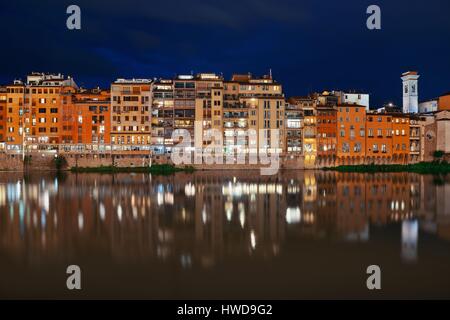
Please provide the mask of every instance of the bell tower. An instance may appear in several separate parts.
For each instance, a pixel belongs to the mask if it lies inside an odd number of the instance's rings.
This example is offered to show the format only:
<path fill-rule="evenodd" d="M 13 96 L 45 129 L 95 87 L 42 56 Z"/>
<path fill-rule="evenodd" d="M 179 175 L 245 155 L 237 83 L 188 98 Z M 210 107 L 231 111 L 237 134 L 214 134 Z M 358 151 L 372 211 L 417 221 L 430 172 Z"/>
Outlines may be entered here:
<path fill-rule="evenodd" d="M 418 113 L 418 80 L 420 76 L 417 71 L 408 71 L 410 72 L 403 73 L 401 78 L 403 82 L 403 113 Z"/>

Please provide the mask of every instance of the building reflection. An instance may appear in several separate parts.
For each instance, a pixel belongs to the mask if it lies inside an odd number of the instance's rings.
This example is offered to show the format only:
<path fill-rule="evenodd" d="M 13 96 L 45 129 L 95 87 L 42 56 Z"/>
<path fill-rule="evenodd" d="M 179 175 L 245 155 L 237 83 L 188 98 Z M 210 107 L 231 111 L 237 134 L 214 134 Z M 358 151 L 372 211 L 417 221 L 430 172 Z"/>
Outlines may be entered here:
<path fill-rule="evenodd" d="M 400 255 L 405 263 L 418 261 L 419 231 L 436 234 L 440 238 L 450 240 L 450 182 L 447 178 L 401 173 L 360 174 L 307 171 L 287 171 L 272 177 L 261 176 L 253 171 L 234 171 L 212 172 L 205 171 L 192 174 L 177 174 L 173 176 L 162 176 L 119 174 L 115 175 L 73 174 L 57 177 L 25 176 L 9 173 L 3 174 L 0 183 L 0 250 L 18 261 L 36 265 L 51 258 L 64 262 L 80 255 L 109 258 L 118 263 L 124 263 L 156 260 L 175 263 L 183 268 L 215 266 L 226 260 L 252 257 L 270 259 L 282 253 L 284 247 L 293 241 L 330 239 L 340 241 L 355 241 L 363 243 L 371 240 L 371 229 L 398 224 L 401 240 Z"/>

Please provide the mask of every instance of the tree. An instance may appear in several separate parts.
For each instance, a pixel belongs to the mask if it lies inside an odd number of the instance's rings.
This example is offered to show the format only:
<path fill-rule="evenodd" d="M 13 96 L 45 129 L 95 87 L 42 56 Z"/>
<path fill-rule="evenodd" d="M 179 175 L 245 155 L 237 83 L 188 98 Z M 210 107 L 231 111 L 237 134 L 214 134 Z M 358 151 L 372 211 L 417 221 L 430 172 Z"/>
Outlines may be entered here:
<path fill-rule="evenodd" d="M 441 159 L 445 154 L 445 152 L 440 150 L 436 150 L 435 152 L 434 150 L 433 157 L 437 159 Z"/>

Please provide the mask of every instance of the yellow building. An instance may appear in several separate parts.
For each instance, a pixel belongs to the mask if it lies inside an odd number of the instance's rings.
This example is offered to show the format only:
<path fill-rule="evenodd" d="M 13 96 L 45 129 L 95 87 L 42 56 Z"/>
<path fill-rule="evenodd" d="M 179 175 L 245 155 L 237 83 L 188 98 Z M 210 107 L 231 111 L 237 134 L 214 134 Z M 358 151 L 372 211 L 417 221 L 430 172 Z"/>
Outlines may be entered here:
<path fill-rule="evenodd" d="M 152 142 L 151 119 L 151 90 L 152 80 L 146 79 L 117 79 L 111 86 L 111 143 L 114 150 L 150 150 L 150 146 Z"/>

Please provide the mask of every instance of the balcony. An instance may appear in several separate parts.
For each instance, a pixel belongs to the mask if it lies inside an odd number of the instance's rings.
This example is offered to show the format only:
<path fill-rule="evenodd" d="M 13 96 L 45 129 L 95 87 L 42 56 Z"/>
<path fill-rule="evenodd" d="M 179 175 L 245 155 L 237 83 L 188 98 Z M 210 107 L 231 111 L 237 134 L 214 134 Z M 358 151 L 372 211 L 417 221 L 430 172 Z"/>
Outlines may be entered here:
<path fill-rule="evenodd" d="M 248 118 L 248 112 L 224 112 L 224 118 L 227 119 L 245 118 Z"/>

